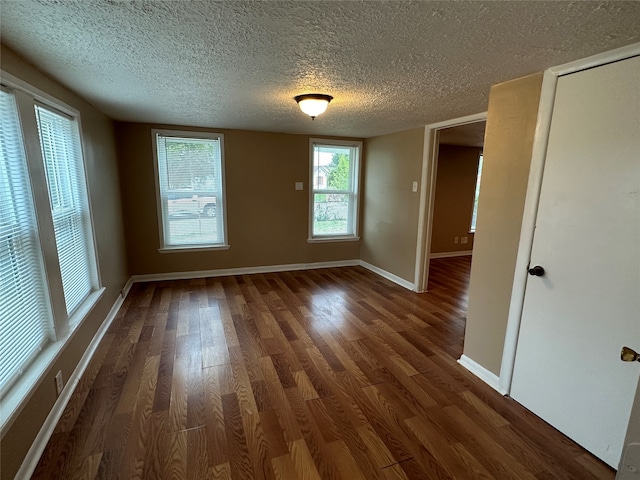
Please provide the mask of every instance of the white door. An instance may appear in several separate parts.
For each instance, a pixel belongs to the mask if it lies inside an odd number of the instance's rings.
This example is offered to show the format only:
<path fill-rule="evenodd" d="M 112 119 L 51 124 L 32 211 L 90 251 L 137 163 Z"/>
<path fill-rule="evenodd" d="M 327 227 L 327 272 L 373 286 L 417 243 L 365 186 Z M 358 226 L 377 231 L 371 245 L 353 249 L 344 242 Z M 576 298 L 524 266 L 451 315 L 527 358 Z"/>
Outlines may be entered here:
<path fill-rule="evenodd" d="M 618 464 L 640 371 L 640 363 L 622 363 L 619 358 L 622 344 L 640 351 L 640 56 L 630 59 L 564 76 L 558 80 L 530 265 L 544 267 L 544 276 L 528 276 L 511 393 L 513 398 L 614 468 Z"/>

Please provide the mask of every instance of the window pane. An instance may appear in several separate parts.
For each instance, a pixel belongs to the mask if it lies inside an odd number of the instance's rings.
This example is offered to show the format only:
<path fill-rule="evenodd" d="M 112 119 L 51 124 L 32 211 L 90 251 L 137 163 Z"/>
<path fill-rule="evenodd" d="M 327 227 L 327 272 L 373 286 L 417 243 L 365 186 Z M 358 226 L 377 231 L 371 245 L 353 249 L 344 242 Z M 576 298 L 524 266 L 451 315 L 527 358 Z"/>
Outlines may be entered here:
<path fill-rule="evenodd" d="M 48 340 L 52 332 L 52 321 L 47 305 L 47 296 L 33 203 L 28 177 L 28 173 L 14 98 L 10 93 L 0 90 L 0 369 L 0 393 L 6 391 Z"/>
<path fill-rule="evenodd" d="M 313 229 L 314 235 L 346 235 L 351 233 L 349 223 L 349 204 L 350 194 L 314 194 L 314 206 Z"/>
<path fill-rule="evenodd" d="M 165 246 L 200 245 L 224 244 L 222 197 L 222 169 L 220 139 L 185 138 L 157 135 L 157 146 L 159 181 L 162 206 L 164 240 Z"/>
<path fill-rule="evenodd" d="M 316 145 L 314 152 L 314 165 L 313 175 L 314 183 L 313 185 L 314 189 L 340 190 L 349 191 L 351 187 L 350 174 L 351 176 L 351 159 L 352 147 Z"/>
<path fill-rule="evenodd" d="M 41 147 L 47 179 L 49 196 L 55 236 L 67 312 L 69 316 L 89 294 L 93 286 L 93 261 L 90 254 L 89 242 L 92 237 L 83 161 L 77 128 L 75 121 L 43 107 L 35 106 Z"/>

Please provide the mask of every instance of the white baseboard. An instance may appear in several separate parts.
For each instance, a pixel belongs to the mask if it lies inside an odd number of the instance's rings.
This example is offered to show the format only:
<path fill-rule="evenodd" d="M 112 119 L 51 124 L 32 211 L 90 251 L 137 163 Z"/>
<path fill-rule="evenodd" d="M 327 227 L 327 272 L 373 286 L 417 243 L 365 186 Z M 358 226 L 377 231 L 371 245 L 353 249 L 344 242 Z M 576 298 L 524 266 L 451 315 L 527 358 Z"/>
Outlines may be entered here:
<path fill-rule="evenodd" d="M 499 377 L 463 354 L 457 362 L 501 394 L 506 396 L 507 392 L 500 388 Z"/>
<path fill-rule="evenodd" d="M 429 257 L 430 259 L 445 258 L 453 257 L 466 256 L 472 255 L 472 250 L 468 250 L 466 251 L 443 252 L 435 253 L 431 253 Z"/>
<path fill-rule="evenodd" d="M 396 275 L 384 270 L 365 261 L 359 260 L 359 265 L 387 279 L 403 287 L 412 291 L 415 291 L 415 284 L 408 281 Z"/>
<path fill-rule="evenodd" d="M 25 457 L 14 479 L 24 479 L 31 478 L 48 442 L 52 435 L 66 407 L 80 380 L 108 329 L 115 318 L 126 297 L 126 294 L 118 297 L 91 341 L 53 406 Z M 129 280 L 122 291 L 129 291 L 131 284 L 131 280 Z"/>
<path fill-rule="evenodd" d="M 353 266 L 361 266 L 401 286 L 410 290 L 414 290 L 414 284 L 380 268 L 361 260 L 344 260 L 342 261 L 320 262 L 301 264 L 290 264 L 235 268 L 229 269 L 208 270 L 176 272 L 153 274 L 133 275 L 123 290 L 123 293 L 127 292 L 133 283 L 144 282 L 172 280 L 186 280 L 190 279 L 264 273 L 270 273 L 292 271 Z"/>
<path fill-rule="evenodd" d="M 124 301 L 129 293 L 130 290 L 134 282 L 133 281 L 133 277 L 129 277 L 129 278 L 125 284 L 125 285 L 121 291 L 121 296 L 123 300 Z"/>
<path fill-rule="evenodd" d="M 138 275 L 134 275 L 130 278 L 131 283 L 155 281 L 192 279 L 201 278 L 266 273 L 329 268 L 360 265 L 360 260 L 344 260 L 339 261 L 291 264 L 275 265 L 212 270 L 190 271 L 152 274 Z"/>

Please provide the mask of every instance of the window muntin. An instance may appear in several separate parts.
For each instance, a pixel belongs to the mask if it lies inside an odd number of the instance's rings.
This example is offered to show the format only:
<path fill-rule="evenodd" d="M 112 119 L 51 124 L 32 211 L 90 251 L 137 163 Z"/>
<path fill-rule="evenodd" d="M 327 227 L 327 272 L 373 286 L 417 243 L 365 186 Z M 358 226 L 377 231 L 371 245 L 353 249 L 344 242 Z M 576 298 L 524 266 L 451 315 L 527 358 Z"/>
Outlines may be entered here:
<path fill-rule="evenodd" d="M 41 250 L 27 165 L 14 95 L 2 89 L 0 93 L 0 360 L 0 395 L 6 392 L 49 340 L 53 338 L 53 321 L 49 306 Z"/>
<path fill-rule="evenodd" d="M 474 195 L 474 199 L 470 229 L 470 233 L 475 233 L 476 227 L 478 207 L 478 202 L 480 190 L 481 179 L 483 163 L 483 154 L 481 151 L 479 158 L 476 183 Z"/>
<path fill-rule="evenodd" d="M 361 142 L 349 142 L 312 140 L 311 169 L 311 191 L 310 240 L 357 238 L 358 197 L 358 188 Z"/>
<path fill-rule="evenodd" d="M 159 204 L 159 216 L 161 232 L 161 248 L 171 249 L 225 246 L 226 241 L 224 197 L 224 186 L 223 139 L 222 135 L 214 134 L 153 130 Z"/>
<path fill-rule="evenodd" d="M 67 313 L 71 315 L 74 311 L 91 292 L 95 284 L 90 245 L 92 238 L 91 223 L 79 135 L 75 120 L 40 105 L 36 105 L 35 110 L 42 154 L 47 181 L 50 204 Z"/>

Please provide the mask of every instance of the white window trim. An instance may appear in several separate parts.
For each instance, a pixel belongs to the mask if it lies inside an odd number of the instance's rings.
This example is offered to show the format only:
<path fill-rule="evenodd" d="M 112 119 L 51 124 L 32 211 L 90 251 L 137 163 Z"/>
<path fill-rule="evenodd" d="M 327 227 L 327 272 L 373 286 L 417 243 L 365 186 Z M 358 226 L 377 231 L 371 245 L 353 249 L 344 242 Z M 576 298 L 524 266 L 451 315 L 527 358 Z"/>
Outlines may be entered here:
<path fill-rule="evenodd" d="M 159 239 L 159 245 L 158 252 L 163 253 L 177 253 L 196 252 L 218 250 L 226 250 L 230 248 L 227 225 L 225 155 L 224 140 L 224 134 L 220 133 L 177 130 L 165 129 L 151 129 L 153 155 L 154 173 L 154 177 L 156 189 L 156 206 L 158 223 Z M 157 135 L 161 135 L 200 139 L 216 139 L 220 141 L 220 154 L 222 181 L 222 185 L 223 243 L 219 244 L 185 245 L 166 245 L 164 237 L 164 221 L 163 216 L 159 174 L 157 139 Z"/>
<path fill-rule="evenodd" d="M 359 141 L 350 141 L 319 138 L 309 138 L 309 204 L 308 243 L 350 242 L 359 241 L 359 228 L 360 210 L 359 206 L 360 200 L 361 162 L 363 142 Z M 314 200 L 313 174 L 314 162 L 314 144 L 344 146 L 353 147 L 357 148 L 357 158 L 353 159 L 354 178 L 353 199 L 354 197 L 353 212 L 353 233 L 342 235 L 313 235 L 313 228 Z"/>
<path fill-rule="evenodd" d="M 476 196 L 480 197 L 479 196 L 479 192 L 480 186 L 477 181 L 478 175 L 481 175 L 482 171 L 483 163 L 483 150 L 481 149 L 479 153 L 478 160 L 478 166 L 476 170 L 476 184 L 474 190 L 474 195 L 472 205 L 472 213 L 471 222 L 468 233 L 474 235 L 477 227 L 477 217 Z M 474 212 L 476 217 L 476 224 L 474 227 Z"/>
<path fill-rule="evenodd" d="M 1 83 L 14 92 L 23 136 L 24 147 L 36 214 L 36 218 L 44 268 L 49 307 L 52 312 L 54 336 L 49 344 L 44 346 L 34 361 L 29 365 L 21 376 L 0 399 L 0 438 L 2 438 L 38 387 L 45 379 L 45 375 L 50 367 L 59 357 L 101 298 L 106 290 L 102 283 L 98 259 L 90 188 L 87 172 L 87 157 L 84 145 L 81 120 L 79 111 L 54 97 L 7 72 L 0 70 Z M 40 104 L 73 118 L 76 122 L 81 150 L 90 219 L 91 235 L 88 242 L 89 256 L 94 260 L 91 265 L 94 284 L 91 292 L 76 308 L 71 315 L 67 315 L 59 266 L 57 262 L 57 252 L 50 209 L 47 184 L 34 109 L 34 104 Z"/>

